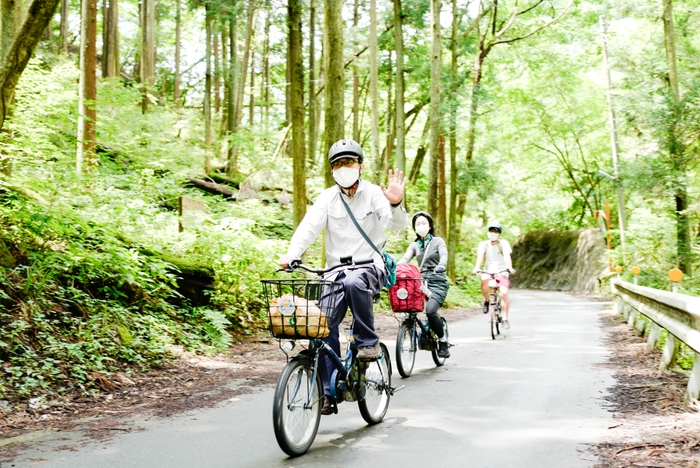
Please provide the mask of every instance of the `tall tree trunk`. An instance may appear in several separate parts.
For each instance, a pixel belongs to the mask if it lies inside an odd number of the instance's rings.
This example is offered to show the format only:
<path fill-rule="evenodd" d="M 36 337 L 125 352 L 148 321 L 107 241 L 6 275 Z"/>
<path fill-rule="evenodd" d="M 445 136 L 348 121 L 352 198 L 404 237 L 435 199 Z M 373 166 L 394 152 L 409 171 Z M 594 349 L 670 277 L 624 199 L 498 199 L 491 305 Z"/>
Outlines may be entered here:
<path fill-rule="evenodd" d="M 342 0 L 325 0 L 324 5 L 324 75 L 325 79 L 324 96 L 324 112 L 325 142 L 324 154 L 326 154 L 334 142 L 344 138 L 344 82 L 343 37 Z M 325 185 L 329 187 L 334 183 L 328 159 L 324 158 Z"/>
<path fill-rule="evenodd" d="M 0 43 L 1 49 L 0 53 L 3 59 L 10 50 L 13 41 L 18 34 L 20 28 L 23 22 L 23 0 L 2 0 L 1 7 L 1 39 Z M 14 99 L 14 90 L 6 102 L 8 105 L 5 110 L 9 115 L 12 115 Z"/>
<path fill-rule="evenodd" d="M 80 70 L 79 115 L 79 119 L 76 166 L 77 173 L 81 175 L 84 171 L 83 165 L 90 167 L 95 165 L 96 130 L 96 79 L 97 57 L 96 43 L 97 33 L 97 11 L 98 5 L 97 0 L 82 0 L 81 11 L 81 41 Z"/>
<path fill-rule="evenodd" d="M 67 53 L 68 49 L 68 33 L 69 35 L 68 27 L 69 5 L 69 0 L 61 0 L 61 13 L 60 32 L 61 44 L 60 48 L 60 52 Z"/>
<path fill-rule="evenodd" d="M 255 47 L 251 51 L 250 77 L 250 83 L 249 106 L 249 126 L 252 128 L 254 124 L 255 97 L 255 91 L 254 93 L 255 85 Z"/>
<path fill-rule="evenodd" d="M 302 0 L 289 0 L 288 7 L 288 19 L 290 54 L 287 65 L 290 69 L 291 82 L 290 87 L 292 118 L 292 145 L 294 204 L 293 220 L 295 228 L 300 224 L 306 212 L 306 163 L 304 125 L 304 115 L 305 111 L 303 99 L 304 93 L 304 69 L 302 49 L 303 45 L 302 36 Z"/>
<path fill-rule="evenodd" d="M 483 62 L 491 49 L 480 49 L 477 55 L 474 67 L 471 95 L 470 113 L 467 132 L 467 144 L 465 160 L 465 169 L 467 168 L 474 154 L 475 141 L 476 137 L 476 126 L 479 101 L 481 90 L 480 86 L 482 77 L 482 70 Z M 457 194 L 457 202 L 455 208 L 454 223 L 451 228 L 450 233 L 454 238 L 454 246 L 458 245 L 461 232 L 461 224 L 467 199 L 467 192 L 462 192 Z"/>
<path fill-rule="evenodd" d="M 317 111 L 316 84 L 316 57 L 315 44 L 316 6 L 315 0 L 310 0 L 309 9 L 309 75 L 308 98 L 308 154 L 307 158 L 309 167 L 313 168 L 316 163 L 317 140 L 316 127 Z"/>
<path fill-rule="evenodd" d="M 60 0 L 33 0 L 30 5 L 24 21 L 9 49 L 0 64 L 0 130 L 8 114 L 8 109 L 18 81 L 41 38 L 41 34 L 45 30 L 53 15 Z"/>
<path fill-rule="evenodd" d="M 396 165 L 400 171 L 406 171 L 405 156 L 405 123 L 404 100 L 404 60 L 403 43 L 402 20 L 403 16 L 401 0 L 394 0 L 394 21 L 396 64 L 395 71 L 396 75 L 395 92 L 395 118 L 396 140 Z"/>
<path fill-rule="evenodd" d="M 243 107 L 245 92 L 245 84 L 247 80 L 247 75 L 249 66 L 251 51 L 251 46 L 254 34 L 254 23 L 256 11 L 256 1 L 250 1 L 248 5 L 247 17 L 246 36 L 245 45 L 241 62 L 242 67 L 240 73 L 237 101 L 236 102 L 236 128 L 240 127 L 243 111 Z"/>
<path fill-rule="evenodd" d="M 141 82 L 143 87 L 142 108 L 142 112 L 147 113 L 150 100 L 154 93 L 155 71 L 155 0 L 142 0 L 141 7 L 141 43 L 140 68 Z"/>
<path fill-rule="evenodd" d="M 211 170 L 210 152 L 210 148 L 212 141 L 212 127 L 211 104 L 212 79 L 211 66 L 212 23 L 213 19 L 211 11 L 211 7 L 209 2 L 205 2 L 205 51 L 205 86 L 203 102 L 203 108 L 205 124 L 205 150 L 204 171 L 207 175 Z"/>
<path fill-rule="evenodd" d="M 232 17 L 229 23 L 229 44 L 230 48 L 229 57 L 229 74 L 228 119 L 227 125 L 228 129 L 227 135 L 228 139 L 228 148 L 227 153 L 228 163 L 227 174 L 231 177 L 236 176 L 238 172 L 237 161 L 237 154 L 232 140 L 236 132 L 236 111 L 235 107 L 236 95 L 236 83 L 237 77 L 236 68 L 237 57 L 236 22 L 236 18 Z"/>
<path fill-rule="evenodd" d="M 437 207 L 436 228 L 439 235 L 443 237 L 447 236 L 447 213 L 446 188 L 447 190 L 446 175 L 445 146 L 445 136 L 442 132 L 439 136 L 438 147 L 438 186 Z"/>
<path fill-rule="evenodd" d="M 270 52 L 270 37 L 271 17 L 270 0 L 266 0 L 266 16 L 264 28 L 263 62 L 262 65 L 263 81 L 262 96 L 262 100 L 264 104 L 263 127 L 265 131 L 267 131 L 269 122 L 270 96 L 270 64 L 269 60 Z"/>
<path fill-rule="evenodd" d="M 441 0 L 431 0 L 431 28 L 432 32 L 431 51 L 431 76 L 430 94 L 431 98 L 430 107 L 430 160 L 428 184 L 428 211 L 436 218 L 439 214 L 437 213 L 438 203 L 438 182 L 439 136 L 441 132 L 441 111 L 440 107 L 442 50 L 440 18 L 441 8 Z"/>
<path fill-rule="evenodd" d="M 387 105 L 385 121 L 385 126 L 386 140 L 385 149 L 382 153 L 382 161 L 381 170 L 383 174 L 386 174 L 389 168 L 395 168 L 392 164 L 391 159 L 394 147 L 394 137 L 395 133 L 394 122 L 394 118 L 392 92 L 392 82 L 393 70 L 391 57 L 393 56 L 390 50 L 389 53 L 389 64 L 386 83 L 387 87 Z M 382 182 L 384 177 L 379 177 Z"/>
<path fill-rule="evenodd" d="M 370 89 L 371 111 L 371 142 L 370 146 L 371 150 L 371 163 L 374 167 L 373 181 L 380 181 L 381 163 L 381 159 L 379 155 L 379 105 L 378 82 L 378 47 L 377 24 L 377 11 L 376 0 L 370 0 L 370 30 L 369 41 L 370 63 Z"/>
<path fill-rule="evenodd" d="M 102 76 L 111 78 L 119 76 L 120 68 L 119 40 L 118 29 L 118 0 L 103 0 L 103 42 L 102 65 Z"/>
<path fill-rule="evenodd" d="M 1 7 L 1 39 L 0 43 L 1 49 L 0 53 L 3 59 L 5 57 L 9 50 L 15 37 L 16 37 L 23 20 L 23 0 L 2 0 Z"/>
<path fill-rule="evenodd" d="M 228 47 L 229 29 L 225 20 L 221 26 L 221 54 L 222 64 L 223 90 L 223 103 L 221 113 L 220 132 L 219 130 L 220 137 L 224 137 L 228 131 L 228 113 L 229 93 L 230 65 L 228 57 L 229 45 Z"/>
<path fill-rule="evenodd" d="M 181 60 L 181 24 L 182 20 L 181 15 L 181 4 L 182 0 L 176 0 L 176 18 L 175 41 L 175 65 L 174 88 L 174 100 L 177 108 L 179 109 L 181 105 L 180 88 L 180 82 L 181 78 L 180 74 Z"/>
<path fill-rule="evenodd" d="M 220 63 L 219 56 L 220 58 L 219 49 L 219 36 L 215 28 L 213 32 L 213 48 L 214 72 L 213 81 L 214 107 L 215 113 L 219 114 L 220 108 L 220 80 L 221 76 Z"/>
<path fill-rule="evenodd" d="M 692 245 L 690 237 L 689 223 L 686 211 L 688 207 L 688 197 L 685 179 L 686 168 L 684 143 L 679 139 L 676 124 L 670 126 L 668 133 L 669 147 L 670 154 L 677 178 L 675 198 L 675 205 L 677 229 L 677 246 L 678 266 L 687 275 L 692 275 Z M 673 99 L 675 122 L 680 118 L 678 109 L 681 98 L 680 93 L 676 51 L 672 0 L 662 0 L 666 55 L 668 67 L 669 84 Z"/>
<path fill-rule="evenodd" d="M 450 97 L 450 122 L 449 131 L 450 153 L 450 185 L 449 208 L 449 217 L 447 221 L 447 244 L 448 252 L 452 253 L 448 255 L 447 274 L 453 281 L 456 279 L 455 263 L 456 255 L 456 238 L 452 232 L 456 227 L 457 185 L 458 176 L 457 153 L 457 137 L 456 133 L 457 125 L 457 89 L 456 82 L 458 78 L 457 45 L 458 45 L 459 23 L 457 0 L 452 0 L 452 18 L 451 53 L 451 77 L 452 83 Z"/>
<path fill-rule="evenodd" d="M 353 105 L 352 109 L 353 121 L 353 140 L 360 142 L 361 137 L 360 134 L 360 123 L 359 109 L 360 93 L 360 81 L 358 61 L 353 59 Z M 353 30 L 355 34 L 357 34 L 359 22 L 359 0 L 354 0 L 353 21 Z M 355 50 L 357 47 L 357 38 L 354 38 Z M 357 49 L 353 52 L 357 53 Z"/>

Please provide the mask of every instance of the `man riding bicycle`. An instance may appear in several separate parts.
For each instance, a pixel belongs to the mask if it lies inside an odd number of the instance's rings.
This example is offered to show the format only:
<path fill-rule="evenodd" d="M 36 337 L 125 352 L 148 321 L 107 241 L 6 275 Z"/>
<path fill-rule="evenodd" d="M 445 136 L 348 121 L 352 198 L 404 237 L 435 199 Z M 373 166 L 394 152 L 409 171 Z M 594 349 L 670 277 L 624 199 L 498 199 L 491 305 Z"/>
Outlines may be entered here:
<path fill-rule="evenodd" d="M 512 250 L 509 243 L 505 239 L 501 239 L 502 227 L 500 223 L 494 222 L 488 223 L 488 240 L 480 242 L 477 248 L 477 254 L 476 263 L 473 273 L 476 274 L 481 270 L 481 264 L 486 261 L 484 269 L 489 274 L 482 274 L 481 279 L 481 287 L 484 299 L 483 312 L 484 314 L 488 313 L 489 307 L 489 289 L 488 282 L 493 275 L 499 286 L 502 303 L 502 310 L 504 314 L 503 329 L 510 329 L 509 318 L 509 300 L 508 289 L 510 286 L 510 281 L 507 274 L 495 274 L 507 270 L 512 274 L 517 273 L 512 267 L 511 255 Z"/>
<path fill-rule="evenodd" d="M 340 356 L 339 325 L 350 306 L 354 316 L 353 337 L 358 346 L 358 358 L 367 360 L 381 357 L 379 338 L 374 329 L 373 298 L 383 287 L 388 273 L 382 256 L 373 249 L 356 227 L 346 208 L 345 203 L 364 232 L 380 251 L 386 243 L 385 229 L 401 230 L 407 227 L 407 213 L 401 205 L 406 179 L 402 172 L 394 173 L 389 169 L 387 186 L 378 186 L 360 179 L 363 168 L 363 152 L 359 144 L 352 140 L 340 140 L 332 145 L 328 154 L 329 160 L 336 185 L 324 190 L 302 220 L 291 239 L 287 254 L 280 257 L 280 263 L 285 269 L 293 259 L 298 259 L 325 228 L 326 232 L 326 268 L 341 264 L 341 258 L 349 256 L 356 260 L 373 258 L 375 263 L 353 269 L 341 269 L 333 280 L 343 283 L 343 290 L 336 295 L 335 312 L 329 327 L 331 335 L 324 340 Z M 334 365 L 327 355 L 320 363 L 325 395 L 322 414 L 331 414 L 333 410 L 330 388 L 330 375 Z"/>

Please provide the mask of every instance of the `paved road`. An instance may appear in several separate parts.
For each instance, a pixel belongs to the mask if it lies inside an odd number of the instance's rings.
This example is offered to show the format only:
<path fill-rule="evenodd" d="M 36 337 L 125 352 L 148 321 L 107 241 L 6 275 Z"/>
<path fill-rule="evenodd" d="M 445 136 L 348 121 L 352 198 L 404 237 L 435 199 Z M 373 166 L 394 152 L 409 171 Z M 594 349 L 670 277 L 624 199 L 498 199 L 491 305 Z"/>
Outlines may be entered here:
<path fill-rule="evenodd" d="M 385 422 L 371 428 L 365 425 L 354 403 L 342 403 L 339 415 L 323 417 L 315 445 L 303 458 L 287 459 L 276 443 L 271 424 L 272 389 L 264 389 L 223 404 L 170 419 L 135 420 L 130 423 L 143 429 L 119 435 L 104 442 L 85 441 L 79 434 L 65 433 L 43 437 L 19 454 L 13 467 L 127 468 L 170 468 L 327 467 L 376 466 L 412 468 L 429 466 L 452 467 L 593 467 L 593 457 L 586 452 L 586 445 L 604 436 L 612 416 L 603 407 L 602 397 L 613 382 L 610 372 L 598 365 L 606 360 L 597 314 L 606 304 L 562 293 L 513 291 L 512 327 L 505 339 L 491 340 L 484 315 L 450 325 L 452 356 L 444 367 L 436 369 L 428 352 L 419 352 L 413 376 L 404 380 L 395 372 L 395 382 L 406 387 L 393 397 Z M 54 449 L 75 442 L 83 444 L 76 452 Z"/>

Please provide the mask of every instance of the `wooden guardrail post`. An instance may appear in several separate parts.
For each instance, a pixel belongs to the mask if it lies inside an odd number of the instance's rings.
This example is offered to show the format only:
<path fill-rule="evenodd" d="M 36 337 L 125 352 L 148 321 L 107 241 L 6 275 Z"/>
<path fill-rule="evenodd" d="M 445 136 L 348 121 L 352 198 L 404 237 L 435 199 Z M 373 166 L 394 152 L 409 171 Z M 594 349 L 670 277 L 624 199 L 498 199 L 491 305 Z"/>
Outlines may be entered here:
<path fill-rule="evenodd" d="M 618 298 L 617 303 L 616 301 L 617 309 L 618 313 L 623 316 L 622 317 L 626 322 L 628 318 L 629 307 L 626 302 L 622 298 Z"/>
<path fill-rule="evenodd" d="M 638 315 L 638 311 L 628 305 L 628 306 L 630 310 L 628 314 L 628 318 L 627 322 L 629 327 L 635 327 L 635 323 Z"/>
<path fill-rule="evenodd" d="M 692 370 L 690 376 L 686 392 L 684 398 L 684 402 L 686 406 L 693 402 L 695 400 L 697 400 L 700 395 L 700 353 L 696 352 L 694 354 L 694 362 Z"/>
<path fill-rule="evenodd" d="M 679 343 L 677 339 L 669 332 L 667 338 L 666 343 L 663 350 L 661 361 L 659 366 L 659 370 L 663 372 L 668 370 L 672 368 L 675 364 L 679 347 Z"/>
<path fill-rule="evenodd" d="M 661 330 L 662 330 L 660 326 L 653 321 L 651 327 L 648 337 L 647 342 L 647 350 L 651 350 L 655 348 L 657 343 L 660 336 Z"/>

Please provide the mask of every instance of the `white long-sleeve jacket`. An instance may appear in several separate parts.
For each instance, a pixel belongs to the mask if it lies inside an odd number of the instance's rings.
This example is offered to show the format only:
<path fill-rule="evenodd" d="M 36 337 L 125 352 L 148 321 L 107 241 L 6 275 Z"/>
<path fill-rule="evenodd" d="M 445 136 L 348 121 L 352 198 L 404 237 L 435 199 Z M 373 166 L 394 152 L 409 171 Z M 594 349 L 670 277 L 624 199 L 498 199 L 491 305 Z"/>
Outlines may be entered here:
<path fill-rule="evenodd" d="M 340 264 L 340 257 L 352 256 L 353 260 L 362 260 L 372 258 L 377 266 L 384 268 L 383 258 L 376 253 L 359 232 L 349 216 L 340 198 L 343 196 L 358 223 L 380 251 L 384 248 L 386 237 L 384 229 L 401 230 L 407 228 L 408 218 L 403 206 L 392 207 L 379 186 L 360 180 L 357 190 L 352 199 L 343 194 L 337 185 L 324 190 L 307 213 L 292 237 L 288 253 L 292 258 L 299 258 L 326 227 L 326 268 Z"/>

